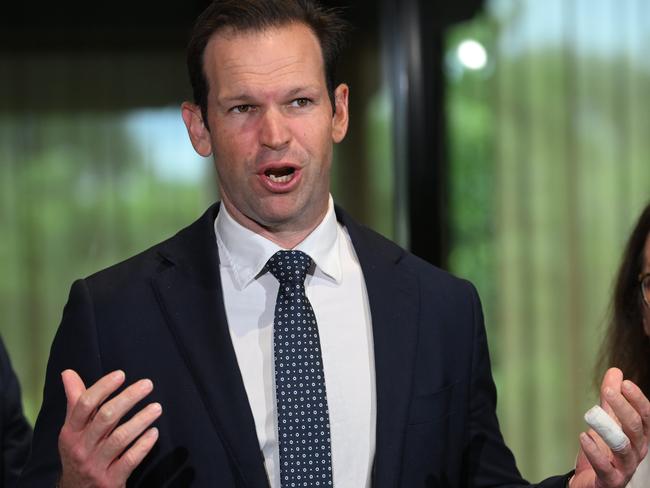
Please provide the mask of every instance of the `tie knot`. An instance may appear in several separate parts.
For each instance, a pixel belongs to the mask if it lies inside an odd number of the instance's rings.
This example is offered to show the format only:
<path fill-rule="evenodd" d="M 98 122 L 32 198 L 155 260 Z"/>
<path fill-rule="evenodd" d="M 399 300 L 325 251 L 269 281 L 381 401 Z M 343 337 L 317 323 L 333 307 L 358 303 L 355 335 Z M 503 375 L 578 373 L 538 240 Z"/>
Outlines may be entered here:
<path fill-rule="evenodd" d="M 286 251 L 282 250 L 275 253 L 268 261 L 266 266 L 270 273 L 282 284 L 290 282 L 296 282 L 303 283 L 305 279 L 307 272 L 311 265 L 312 261 L 308 255 L 301 251 L 294 250 Z"/>

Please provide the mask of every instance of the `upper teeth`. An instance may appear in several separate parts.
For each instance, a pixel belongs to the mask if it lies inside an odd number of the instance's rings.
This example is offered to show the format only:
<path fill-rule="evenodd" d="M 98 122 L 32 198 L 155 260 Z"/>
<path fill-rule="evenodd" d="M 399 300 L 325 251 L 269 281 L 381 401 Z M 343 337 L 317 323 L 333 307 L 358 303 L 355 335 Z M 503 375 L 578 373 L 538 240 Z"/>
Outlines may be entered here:
<path fill-rule="evenodd" d="M 289 174 L 281 176 L 276 176 L 272 174 L 269 174 L 269 178 L 273 181 L 282 183 L 290 181 L 293 175 Z"/>

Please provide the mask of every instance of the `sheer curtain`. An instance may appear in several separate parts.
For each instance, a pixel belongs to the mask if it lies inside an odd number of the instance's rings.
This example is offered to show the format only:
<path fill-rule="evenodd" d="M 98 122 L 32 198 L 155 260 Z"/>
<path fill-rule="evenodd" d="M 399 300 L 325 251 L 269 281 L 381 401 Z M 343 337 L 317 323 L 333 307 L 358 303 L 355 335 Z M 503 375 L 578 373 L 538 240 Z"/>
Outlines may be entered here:
<path fill-rule="evenodd" d="M 43 378 L 50 345 L 72 281 L 123 259 L 167 237 L 196 218 L 215 196 L 211 163 L 195 155 L 187 139 L 178 108 L 186 91 L 182 53 L 58 53 L 2 54 L 0 84 L 0 260 L 3 270 L 0 280 L 0 330 L 21 381 L 26 412 L 33 421 L 40 405 Z"/>
<path fill-rule="evenodd" d="M 448 54 L 449 99 L 453 241 L 450 265 L 453 270 L 475 281 L 484 300 L 495 373 L 499 391 L 499 413 L 506 439 L 515 453 L 524 475 L 534 480 L 570 469 L 578 447 L 577 434 L 585 428 L 581 415 L 596 399 L 593 370 L 597 348 L 602 338 L 614 277 L 625 241 L 638 214 L 650 198 L 650 62 L 646 52 L 650 39 L 650 6 L 644 0 L 503 0 L 488 2 L 483 16 L 449 33 Z M 486 48 L 487 60 L 482 67 L 472 69 L 459 56 L 458 46 L 471 38 Z"/>

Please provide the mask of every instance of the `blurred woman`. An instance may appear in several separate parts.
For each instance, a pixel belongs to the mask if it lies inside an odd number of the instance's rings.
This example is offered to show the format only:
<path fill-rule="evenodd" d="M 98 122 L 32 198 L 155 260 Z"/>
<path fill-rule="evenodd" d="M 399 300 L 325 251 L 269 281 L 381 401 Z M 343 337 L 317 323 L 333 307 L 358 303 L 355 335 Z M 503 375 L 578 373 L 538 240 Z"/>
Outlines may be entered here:
<path fill-rule="evenodd" d="M 642 389 L 646 396 L 650 396 L 650 202 L 641 215 L 628 241 L 615 286 L 612 308 L 612 318 L 601 351 L 600 363 L 601 369 L 613 366 L 620 368 L 625 377 L 633 381 Z M 647 488 L 650 484 L 650 456 L 646 456 L 627 488 Z"/>

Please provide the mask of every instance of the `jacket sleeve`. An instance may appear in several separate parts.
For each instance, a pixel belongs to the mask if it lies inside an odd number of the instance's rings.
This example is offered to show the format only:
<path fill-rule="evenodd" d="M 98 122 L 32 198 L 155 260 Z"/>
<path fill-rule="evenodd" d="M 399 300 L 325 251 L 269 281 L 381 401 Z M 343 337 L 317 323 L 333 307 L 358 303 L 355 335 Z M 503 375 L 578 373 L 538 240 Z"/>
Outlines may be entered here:
<path fill-rule="evenodd" d="M 29 454 L 32 432 L 31 427 L 25 418 L 23 413 L 20 388 L 18 380 L 12 367 L 4 345 L 0 339 L 0 368 L 2 395 L 1 401 L 2 417 L 2 486 L 10 488 L 15 486 L 19 475 L 26 461 Z"/>
<path fill-rule="evenodd" d="M 53 342 L 48 362 L 42 404 L 35 426 L 31 454 L 18 482 L 18 487 L 54 487 L 60 475 L 61 466 L 58 451 L 58 436 L 65 419 L 66 409 L 66 399 L 61 378 L 61 372 L 67 369 L 75 369 L 88 387 L 103 375 L 95 325 L 93 306 L 88 288 L 84 280 L 78 280 L 72 286 L 67 304 L 64 309 L 62 320 Z"/>
<path fill-rule="evenodd" d="M 486 335 L 481 305 L 476 291 L 472 286 L 474 325 L 474 346 L 472 366 L 472 376 L 470 398 L 470 418 L 467 443 L 468 447 L 466 461 L 468 481 L 467 487 L 513 487 L 528 486 L 527 482 L 522 479 L 516 465 L 514 457 L 503 439 L 496 414 L 496 389 L 492 376 Z M 565 488 L 572 472 L 563 475 L 549 478 L 536 485 L 540 488 Z"/>

